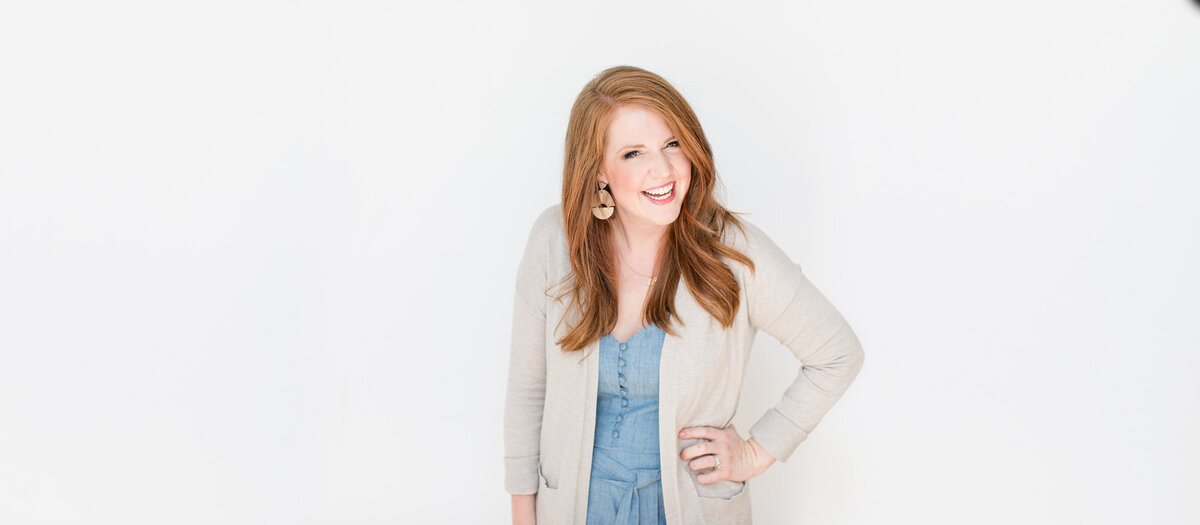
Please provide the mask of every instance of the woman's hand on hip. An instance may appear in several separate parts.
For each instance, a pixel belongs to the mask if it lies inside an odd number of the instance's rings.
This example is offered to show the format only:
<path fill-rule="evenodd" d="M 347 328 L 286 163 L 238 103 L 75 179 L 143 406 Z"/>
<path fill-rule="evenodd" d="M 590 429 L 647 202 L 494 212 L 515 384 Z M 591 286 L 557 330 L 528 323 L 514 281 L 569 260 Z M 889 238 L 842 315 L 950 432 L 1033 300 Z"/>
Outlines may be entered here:
<path fill-rule="evenodd" d="M 748 440 L 743 440 L 731 423 L 725 429 L 702 426 L 684 428 L 678 434 L 680 438 L 701 438 L 709 441 L 700 442 L 683 449 L 680 455 L 681 459 L 689 460 L 689 469 L 694 470 L 716 468 L 716 460 L 714 455 L 720 458 L 720 468 L 696 476 L 699 483 L 709 483 L 723 479 L 735 481 L 744 481 L 763 473 L 776 460 L 752 437 Z"/>

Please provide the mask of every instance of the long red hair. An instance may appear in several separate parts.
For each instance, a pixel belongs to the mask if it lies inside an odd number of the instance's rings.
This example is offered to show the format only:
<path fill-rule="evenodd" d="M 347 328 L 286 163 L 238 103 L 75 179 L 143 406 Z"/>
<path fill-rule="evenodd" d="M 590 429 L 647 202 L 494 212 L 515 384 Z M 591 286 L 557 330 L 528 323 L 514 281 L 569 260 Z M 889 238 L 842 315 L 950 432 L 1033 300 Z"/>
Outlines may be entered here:
<path fill-rule="evenodd" d="M 669 334 L 679 335 L 671 328 L 677 284 L 682 278 L 699 304 L 727 328 L 732 324 L 739 305 L 739 286 L 733 274 L 720 257 L 726 257 L 755 268 L 749 258 L 721 241 L 726 226 L 743 227 L 736 215 L 723 207 L 715 198 L 717 179 L 712 152 L 698 119 L 688 103 L 663 77 L 633 66 L 617 66 L 602 71 L 584 86 L 572 108 L 566 133 L 561 206 L 572 272 L 560 284 L 568 288 L 556 297 L 571 296 L 564 320 L 575 310 L 579 318 L 557 342 L 566 351 L 581 350 L 612 331 L 618 319 L 617 271 L 608 241 L 614 223 L 596 219 L 591 211 L 597 200 L 598 175 L 602 167 L 606 133 L 616 108 L 632 103 L 656 112 L 667 123 L 691 163 L 691 180 L 678 218 L 671 224 L 656 274 L 661 276 L 650 289 L 642 320 L 653 322 Z"/>

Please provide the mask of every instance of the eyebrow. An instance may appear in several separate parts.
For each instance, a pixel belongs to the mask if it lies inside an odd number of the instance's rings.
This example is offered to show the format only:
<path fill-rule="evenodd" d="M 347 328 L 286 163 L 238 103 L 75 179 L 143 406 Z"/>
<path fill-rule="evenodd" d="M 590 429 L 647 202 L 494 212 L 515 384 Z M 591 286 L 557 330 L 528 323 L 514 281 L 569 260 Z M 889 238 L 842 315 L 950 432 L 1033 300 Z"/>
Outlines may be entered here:
<path fill-rule="evenodd" d="M 639 144 L 635 145 L 627 145 L 622 147 L 617 150 L 619 151 L 624 149 L 633 148 L 640 148 L 646 146 L 643 144 Z M 675 136 L 671 136 L 663 142 L 669 142 L 673 140 L 677 140 Z"/>

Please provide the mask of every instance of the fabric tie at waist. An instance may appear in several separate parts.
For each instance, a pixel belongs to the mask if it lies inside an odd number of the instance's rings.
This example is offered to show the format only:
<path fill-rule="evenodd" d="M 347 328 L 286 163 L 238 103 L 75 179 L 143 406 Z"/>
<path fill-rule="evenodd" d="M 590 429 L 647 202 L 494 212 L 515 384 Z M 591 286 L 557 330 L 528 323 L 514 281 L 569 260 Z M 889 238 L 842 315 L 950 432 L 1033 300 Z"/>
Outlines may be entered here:
<path fill-rule="evenodd" d="M 593 482 L 603 482 L 611 485 L 611 489 L 618 491 L 621 497 L 612 522 L 622 524 L 657 525 L 659 521 L 659 483 L 661 479 L 661 468 L 630 469 L 618 462 L 602 448 L 596 447 L 594 451 L 592 476 Z"/>

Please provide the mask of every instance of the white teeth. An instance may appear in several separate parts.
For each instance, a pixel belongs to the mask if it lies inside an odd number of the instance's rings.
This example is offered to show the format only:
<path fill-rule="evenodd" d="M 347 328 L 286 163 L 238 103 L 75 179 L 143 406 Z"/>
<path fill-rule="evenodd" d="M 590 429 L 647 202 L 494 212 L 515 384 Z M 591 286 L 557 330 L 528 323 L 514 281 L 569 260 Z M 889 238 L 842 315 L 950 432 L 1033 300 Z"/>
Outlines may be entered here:
<path fill-rule="evenodd" d="M 665 194 L 661 195 L 655 195 L 648 193 L 644 192 L 650 199 L 660 201 L 670 198 L 673 190 Z"/>
<path fill-rule="evenodd" d="M 672 183 L 665 186 L 657 189 L 651 190 L 645 190 L 644 192 L 652 197 L 657 196 L 664 196 L 670 193 L 673 189 L 674 184 Z"/>

